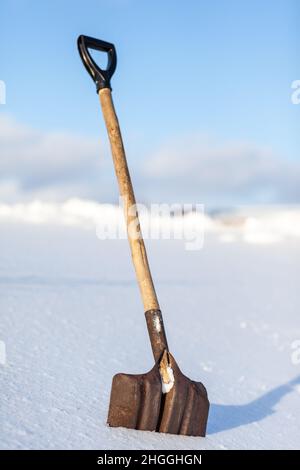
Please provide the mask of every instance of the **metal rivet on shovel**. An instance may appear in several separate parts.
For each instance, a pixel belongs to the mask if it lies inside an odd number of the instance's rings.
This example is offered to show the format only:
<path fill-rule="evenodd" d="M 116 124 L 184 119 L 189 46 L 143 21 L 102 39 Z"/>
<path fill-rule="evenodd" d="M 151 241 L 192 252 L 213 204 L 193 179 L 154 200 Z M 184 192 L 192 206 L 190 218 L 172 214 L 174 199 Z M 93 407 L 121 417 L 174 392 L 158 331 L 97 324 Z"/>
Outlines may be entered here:
<path fill-rule="evenodd" d="M 120 194 L 123 199 L 129 242 L 137 279 L 143 302 L 148 330 L 155 362 L 154 367 L 148 373 L 136 375 L 119 373 L 113 377 L 108 418 L 108 425 L 116 427 L 121 426 L 135 429 L 196 436 L 205 436 L 209 405 L 206 389 L 200 382 L 194 382 L 182 374 L 175 360 L 169 351 L 163 321 L 148 262 L 145 246 L 140 230 L 139 224 L 130 225 L 136 227 L 135 233 L 129 230 L 130 222 L 139 220 L 137 213 L 129 213 L 128 209 L 136 204 L 125 153 L 120 128 L 112 100 L 110 80 L 116 68 L 116 52 L 113 44 L 82 35 L 78 39 L 78 47 L 81 58 L 88 72 L 96 84 L 111 146 L 113 160 L 119 186 Z M 93 49 L 107 53 L 108 57 L 108 64 L 106 69 L 102 70 L 91 57 L 88 49 Z"/>

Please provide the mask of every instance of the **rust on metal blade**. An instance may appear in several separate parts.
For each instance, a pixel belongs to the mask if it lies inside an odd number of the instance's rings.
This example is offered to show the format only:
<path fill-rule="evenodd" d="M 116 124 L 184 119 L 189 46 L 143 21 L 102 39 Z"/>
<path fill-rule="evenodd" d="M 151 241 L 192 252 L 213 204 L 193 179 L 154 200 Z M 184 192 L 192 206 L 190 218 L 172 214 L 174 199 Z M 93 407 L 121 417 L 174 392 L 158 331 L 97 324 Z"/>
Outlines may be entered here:
<path fill-rule="evenodd" d="M 202 383 L 192 381 L 182 374 L 173 356 L 169 353 L 165 352 L 162 360 L 156 363 L 152 370 L 145 374 L 134 375 L 126 374 L 118 374 L 114 376 L 112 386 L 108 418 L 108 425 L 115 427 L 124 427 L 133 429 L 155 431 L 174 434 L 180 434 L 194 436 L 205 436 L 209 407 L 209 403 L 206 390 Z M 162 362 L 167 359 L 174 376 L 174 383 L 167 393 L 162 393 L 162 376 L 160 371 Z"/>
<path fill-rule="evenodd" d="M 119 426 L 128 428 L 155 431 L 159 417 L 161 401 L 161 381 L 157 366 L 155 366 L 151 371 L 146 374 L 135 375 L 127 374 L 118 374 L 114 376 L 112 384 L 108 420 L 109 426 L 119 427 Z"/>

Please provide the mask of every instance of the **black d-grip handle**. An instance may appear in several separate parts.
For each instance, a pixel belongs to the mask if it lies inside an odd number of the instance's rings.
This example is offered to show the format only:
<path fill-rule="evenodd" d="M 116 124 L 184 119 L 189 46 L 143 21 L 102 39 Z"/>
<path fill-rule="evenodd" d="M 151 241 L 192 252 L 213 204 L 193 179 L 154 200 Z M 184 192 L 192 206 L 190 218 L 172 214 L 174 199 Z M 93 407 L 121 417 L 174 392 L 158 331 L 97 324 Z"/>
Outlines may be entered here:
<path fill-rule="evenodd" d="M 112 76 L 115 71 L 117 62 L 116 51 L 114 45 L 110 43 L 101 40 L 86 36 L 80 35 L 77 42 L 80 56 L 85 67 L 88 72 L 96 85 L 97 93 L 98 93 L 100 89 L 107 88 L 111 88 L 110 84 L 110 80 Z M 88 49 L 92 49 L 104 52 L 106 52 L 108 56 L 108 64 L 106 69 L 102 70 L 95 62 L 89 53 Z"/>

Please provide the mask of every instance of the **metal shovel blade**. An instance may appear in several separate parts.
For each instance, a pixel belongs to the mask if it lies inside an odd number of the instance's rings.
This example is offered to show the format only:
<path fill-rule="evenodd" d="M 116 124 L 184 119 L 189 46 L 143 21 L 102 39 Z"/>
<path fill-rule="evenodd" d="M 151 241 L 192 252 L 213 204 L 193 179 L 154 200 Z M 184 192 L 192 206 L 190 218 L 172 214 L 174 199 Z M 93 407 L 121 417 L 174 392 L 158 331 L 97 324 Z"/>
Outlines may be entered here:
<path fill-rule="evenodd" d="M 108 418 L 108 424 L 113 427 L 119 427 L 192 436 L 205 436 L 209 407 L 209 403 L 206 390 L 202 383 L 193 381 L 182 374 L 174 358 L 169 352 L 165 351 L 162 357 L 148 373 L 136 375 L 119 373 L 113 377 Z M 172 371 L 172 380 L 168 383 L 166 378 L 170 370 Z M 166 393 L 163 392 L 162 384 L 166 385 L 164 389 Z"/>

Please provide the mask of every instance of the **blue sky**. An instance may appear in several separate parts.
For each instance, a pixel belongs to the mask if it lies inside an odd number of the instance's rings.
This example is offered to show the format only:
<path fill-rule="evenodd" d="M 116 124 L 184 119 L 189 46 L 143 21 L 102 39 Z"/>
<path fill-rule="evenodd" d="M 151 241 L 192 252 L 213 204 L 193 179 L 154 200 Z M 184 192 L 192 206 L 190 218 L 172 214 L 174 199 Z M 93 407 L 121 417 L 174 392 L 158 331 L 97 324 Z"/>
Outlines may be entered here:
<path fill-rule="evenodd" d="M 114 42 L 118 55 L 118 67 L 112 82 L 114 98 L 133 172 L 136 168 L 137 186 L 144 198 L 152 198 L 150 179 L 154 177 L 153 187 L 157 193 L 163 184 L 171 199 L 176 196 L 181 173 L 183 180 L 181 197 L 192 197 L 216 204 L 226 194 L 214 192 L 213 166 L 209 171 L 210 179 L 195 178 L 195 173 L 203 171 L 202 153 L 215 148 L 211 162 L 226 169 L 226 156 L 232 151 L 236 156 L 233 162 L 229 159 L 230 172 L 234 172 L 239 150 L 242 156 L 236 167 L 241 167 L 246 152 L 246 165 L 250 164 L 250 179 L 246 183 L 247 191 L 243 192 L 244 175 L 233 192 L 228 182 L 222 190 L 229 195 L 228 202 L 282 202 L 299 202 L 300 194 L 296 191 L 276 191 L 276 184 L 288 187 L 288 174 L 292 177 L 291 187 L 296 188 L 300 162 L 299 147 L 300 142 L 299 131 L 300 105 L 293 105 L 290 98 L 292 80 L 300 79 L 299 52 L 299 2 L 295 0 L 253 1 L 221 0 L 153 1 L 139 0 L 92 0 L 84 2 L 66 0 L 46 2 L 23 0 L 1 0 L 0 58 L 0 79 L 5 81 L 7 89 L 7 104 L 0 107 L 1 115 L 10 118 L 18 129 L 24 126 L 33 134 L 43 136 L 61 133 L 90 141 L 92 157 L 86 164 L 96 158 L 97 141 L 101 161 L 108 156 L 105 132 L 93 83 L 81 64 L 76 47 L 76 39 L 79 34 L 86 34 Z M 110 199 L 109 180 L 112 176 L 109 165 L 102 162 L 103 179 L 97 177 L 94 183 L 107 188 L 98 194 L 99 199 Z M 258 167 L 279 165 L 273 176 L 274 188 L 267 177 L 265 193 L 263 187 L 267 172 L 253 179 L 253 163 L 259 157 Z M 30 188 L 30 178 L 26 181 L 18 175 L 20 189 Z M 18 174 L 18 158 L 22 159 L 22 153 L 14 150 L 16 174 Z M 10 182 L 15 176 L 11 167 L 6 176 Z M 181 155 L 172 156 L 178 148 L 182 149 Z M 40 174 L 33 178 L 38 188 Z M 186 158 L 188 171 L 182 167 Z M 168 173 L 170 166 L 172 171 L 171 183 Z M 285 173 L 284 181 L 280 181 L 280 174 Z M 90 180 L 87 170 L 85 185 Z M 224 180 L 231 176 L 225 171 Z M 167 197 L 161 190 L 160 198 Z M 217 182 L 223 177 L 217 174 Z"/>

